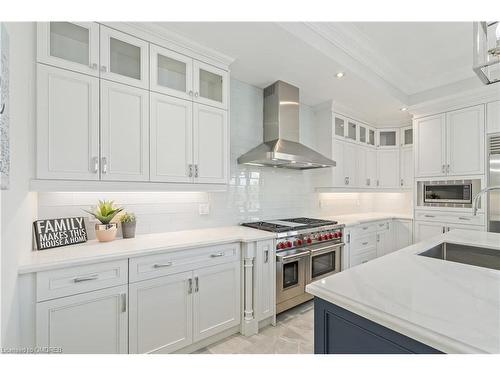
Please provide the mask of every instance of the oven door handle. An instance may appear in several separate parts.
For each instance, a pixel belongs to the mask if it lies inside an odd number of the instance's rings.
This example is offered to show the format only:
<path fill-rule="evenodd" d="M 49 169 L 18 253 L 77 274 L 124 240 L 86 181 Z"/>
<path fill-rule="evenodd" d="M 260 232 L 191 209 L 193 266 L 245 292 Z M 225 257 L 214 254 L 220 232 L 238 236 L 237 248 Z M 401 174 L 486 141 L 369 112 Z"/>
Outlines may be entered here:
<path fill-rule="evenodd" d="M 277 254 L 276 257 L 278 262 L 285 264 L 296 260 L 300 260 L 302 258 L 307 257 L 311 254 L 310 253 L 309 251 L 305 251 L 296 254 L 282 255 Z"/>
<path fill-rule="evenodd" d="M 344 243 L 337 243 L 339 244 L 325 246 L 317 248 L 309 248 L 310 252 L 311 252 L 311 256 L 320 255 L 320 254 L 334 251 L 343 246 L 344 246 Z"/>

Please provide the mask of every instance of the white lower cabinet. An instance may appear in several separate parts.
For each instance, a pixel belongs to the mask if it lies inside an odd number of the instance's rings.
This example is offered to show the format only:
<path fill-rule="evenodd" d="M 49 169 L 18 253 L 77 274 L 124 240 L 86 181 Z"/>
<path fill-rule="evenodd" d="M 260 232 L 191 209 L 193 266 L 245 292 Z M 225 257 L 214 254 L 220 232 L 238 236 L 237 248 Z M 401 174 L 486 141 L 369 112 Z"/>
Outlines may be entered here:
<path fill-rule="evenodd" d="M 115 354 L 128 352 L 128 330 L 127 285 L 120 286 L 37 303 L 36 312 L 36 343 L 37 347 L 61 348 L 62 353 L 68 353 L 89 354 L 98 353 Z"/>
<path fill-rule="evenodd" d="M 168 353 L 179 349 L 192 343 L 192 315 L 193 311 L 192 290 L 192 271 L 172 275 L 130 284 L 129 291 L 130 298 L 129 343 L 130 353 Z"/>
<path fill-rule="evenodd" d="M 399 250 L 406 247 L 411 245 L 413 242 L 413 229 L 412 220 L 393 220 L 394 240 L 394 250 Z"/>
<path fill-rule="evenodd" d="M 390 253 L 394 251 L 394 232 L 391 230 L 389 221 L 386 223 L 380 223 L 380 225 L 384 225 L 383 229 L 379 229 L 377 232 L 377 247 L 376 245 L 377 253 L 377 257 L 379 257 Z"/>
<path fill-rule="evenodd" d="M 400 186 L 403 188 L 412 188 L 414 180 L 414 171 L 413 148 L 409 147 L 401 148 L 400 157 Z"/>
<path fill-rule="evenodd" d="M 219 333 L 240 323 L 240 264 L 235 262 L 199 269 L 194 271 L 193 302 L 193 340 L 198 341 Z"/>
<path fill-rule="evenodd" d="M 442 234 L 454 229 L 459 229 L 479 231 L 485 231 L 485 226 L 476 225 L 458 224 L 442 222 L 433 222 L 415 221 L 415 242 L 423 241 L 435 236 Z"/>
<path fill-rule="evenodd" d="M 257 242 L 256 256 L 255 261 L 256 283 L 256 294 L 255 309 L 256 319 L 260 321 L 275 315 L 276 298 L 275 293 L 275 288 L 271 286 L 276 284 L 276 268 L 274 260 L 275 258 L 275 248 L 273 239 L 266 241 L 261 241 Z"/>
<path fill-rule="evenodd" d="M 131 353 L 171 353 L 198 341 L 202 340 L 228 329 L 239 325 L 241 317 L 240 300 L 240 262 L 236 261 L 213 266 L 194 269 L 189 271 L 138 282 L 130 284 L 130 329 L 129 344 Z"/>

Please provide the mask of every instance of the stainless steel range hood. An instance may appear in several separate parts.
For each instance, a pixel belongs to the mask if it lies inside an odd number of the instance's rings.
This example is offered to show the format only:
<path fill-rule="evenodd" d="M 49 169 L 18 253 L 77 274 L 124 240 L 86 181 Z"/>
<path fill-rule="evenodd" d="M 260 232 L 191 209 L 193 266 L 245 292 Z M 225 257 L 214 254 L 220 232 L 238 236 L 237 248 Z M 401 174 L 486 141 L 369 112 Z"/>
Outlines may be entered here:
<path fill-rule="evenodd" d="M 335 166 L 336 162 L 303 145 L 299 141 L 299 89 L 282 81 L 278 81 L 264 90 L 264 142 L 238 158 L 238 163 L 252 165 L 297 169 L 303 170 L 308 169 L 331 167 Z"/>

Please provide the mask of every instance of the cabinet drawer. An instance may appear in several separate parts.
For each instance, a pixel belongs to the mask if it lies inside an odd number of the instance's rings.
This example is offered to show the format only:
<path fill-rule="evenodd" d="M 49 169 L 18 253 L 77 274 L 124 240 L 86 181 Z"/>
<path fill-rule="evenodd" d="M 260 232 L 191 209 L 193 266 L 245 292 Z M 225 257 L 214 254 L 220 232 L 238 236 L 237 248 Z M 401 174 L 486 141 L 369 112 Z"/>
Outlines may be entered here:
<path fill-rule="evenodd" d="M 376 247 L 376 235 L 377 234 L 373 233 L 368 235 L 363 236 L 353 237 L 351 241 L 351 254 L 356 255 L 363 252 L 369 251 L 374 247 Z"/>
<path fill-rule="evenodd" d="M 352 237 L 356 237 L 363 236 L 370 233 L 375 233 L 377 230 L 377 223 L 375 222 L 370 222 L 372 223 L 367 223 L 359 225 L 355 227 L 351 230 Z"/>
<path fill-rule="evenodd" d="M 350 267 L 353 267 L 360 264 L 365 263 L 371 260 L 376 258 L 377 256 L 376 248 L 372 247 L 369 251 L 360 253 L 358 254 L 352 254 L 351 257 Z"/>
<path fill-rule="evenodd" d="M 120 285 L 127 284 L 128 280 L 127 273 L 127 260 L 102 263 L 82 266 L 72 267 L 51 271 L 38 272 L 36 276 L 37 301 L 42 301 L 81 293 Z"/>
<path fill-rule="evenodd" d="M 444 212 L 434 211 L 423 211 L 415 213 L 416 220 L 436 222 L 441 222 L 459 224 L 481 225 L 485 225 L 485 219 L 484 214 L 478 214 L 475 216 L 469 213 Z"/>
<path fill-rule="evenodd" d="M 131 258 L 129 262 L 129 276 L 130 282 L 134 282 L 187 271 L 197 268 L 204 267 L 231 262 L 239 260 L 240 252 L 240 243 L 233 243 L 216 246 L 204 247 L 195 249 L 183 250 L 162 254 Z"/>

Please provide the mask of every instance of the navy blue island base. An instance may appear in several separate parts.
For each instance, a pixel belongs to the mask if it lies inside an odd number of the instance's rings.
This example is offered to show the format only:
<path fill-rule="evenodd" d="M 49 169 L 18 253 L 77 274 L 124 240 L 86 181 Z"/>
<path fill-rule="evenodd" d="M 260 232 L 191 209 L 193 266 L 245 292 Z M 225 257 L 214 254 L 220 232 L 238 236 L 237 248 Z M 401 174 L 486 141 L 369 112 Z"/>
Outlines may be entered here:
<path fill-rule="evenodd" d="M 436 349 L 394 331 L 315 296 L 314 305 L 314 348 L 315 354 L 432 354 L 443 353 Z"/>

